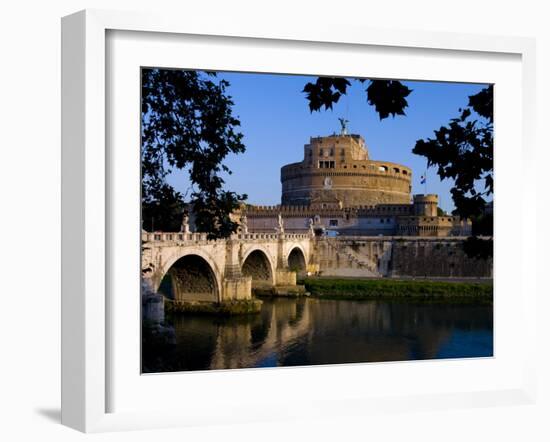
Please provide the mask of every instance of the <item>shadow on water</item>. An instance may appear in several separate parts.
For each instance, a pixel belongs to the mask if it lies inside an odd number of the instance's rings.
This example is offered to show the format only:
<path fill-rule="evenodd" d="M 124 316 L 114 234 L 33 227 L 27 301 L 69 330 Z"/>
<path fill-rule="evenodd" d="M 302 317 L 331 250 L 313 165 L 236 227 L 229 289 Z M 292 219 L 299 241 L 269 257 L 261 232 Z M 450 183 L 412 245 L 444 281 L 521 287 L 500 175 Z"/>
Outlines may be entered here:
<path fill-rule="evenodd" d="M 227 318 L 187 315 L 167 316 L 164 325 L 171 334 L 151 338 L 144 328 L 143 351 L 143 372 L 154 372 L 307 365 L 472 357 L 487 357 L 493 355 L 493 313 L 491 305 L 435 304 L 414 304 L 379 301 L 322 300 L 309 298 L 288 299 L 277 298 L 265 300 L 260 314 L 251 316 Z"/>

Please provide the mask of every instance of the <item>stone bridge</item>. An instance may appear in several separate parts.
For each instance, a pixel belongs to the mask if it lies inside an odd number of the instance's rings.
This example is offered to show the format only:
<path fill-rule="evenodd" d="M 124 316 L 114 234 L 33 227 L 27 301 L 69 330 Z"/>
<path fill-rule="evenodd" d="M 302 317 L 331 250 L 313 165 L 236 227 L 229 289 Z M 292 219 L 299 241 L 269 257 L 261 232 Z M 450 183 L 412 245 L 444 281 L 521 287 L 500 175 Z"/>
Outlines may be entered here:
<path fill-rule="evenodd" d="M 154 233 L 142 232 L 142 278 L 154 292 L 160 292 L 177 301 L 194 301 L 217 302 L 250 299 L 252 288 L 265 288 L 296 285 L 296 272 L 305 271 L 311 262 L 313 253 L 313 240 L 308 234 L 262 233 L 248 233 L 236 234 L 227 239 L 208 240 L 205 233 Z"/>
<path fill-rule="evenodd" d="M 446 277 L 483 278 L 492 277 L 492 259 L 484 260 L 467 257 L 462 248 L 464 237 L 363 237 L 313 238 L 309 234 L 283 233 L 247 233 L 237 234 L 227 239 L 208 240 L 205 233 L 142 233 L 142 278 L 153 292 L 159 292 L 176 301 L 201 301 L 219 303 L 227 301 L 251 299 L 252 289 L 274 289 L 279 292 L 289 293 L 296 284 L 296 272 L 320 272 L 327 276 L 372 277 Z"/>

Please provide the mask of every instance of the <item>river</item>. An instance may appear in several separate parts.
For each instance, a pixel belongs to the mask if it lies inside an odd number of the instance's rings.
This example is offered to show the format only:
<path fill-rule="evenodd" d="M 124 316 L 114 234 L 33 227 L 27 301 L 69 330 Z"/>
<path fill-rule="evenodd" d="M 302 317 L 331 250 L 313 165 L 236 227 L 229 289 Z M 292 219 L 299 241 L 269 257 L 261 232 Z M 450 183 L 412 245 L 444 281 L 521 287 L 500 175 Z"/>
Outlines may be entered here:
<path fill-rule="evenodd" d="M 197 370 L 292 366 L 450 358 L 489 357 L 493 355 L 493 310 L 491 305 L 473 305 L 438 303 L 431 304 L 378 301 L 325 300 L 313 298 L 275 298 L 264 300 L 260 314 L 242 317 L 221 318 L 212 316 L 182 315 L 166 316 L 162 336 L 151 338 L 145 330 L 142 355 L 143 369 L 145 373 Z"/>

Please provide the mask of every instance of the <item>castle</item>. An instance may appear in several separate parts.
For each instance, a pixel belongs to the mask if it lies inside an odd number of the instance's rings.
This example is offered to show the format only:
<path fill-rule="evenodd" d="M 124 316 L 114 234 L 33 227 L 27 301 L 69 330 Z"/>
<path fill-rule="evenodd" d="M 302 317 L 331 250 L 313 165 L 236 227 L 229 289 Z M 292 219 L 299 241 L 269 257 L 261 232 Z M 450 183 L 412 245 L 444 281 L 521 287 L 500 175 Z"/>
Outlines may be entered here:
<path fill-rule="evenodd" d="M 303 161 L 286 165 L 281 168 L 282 197 L 280 206 L 257 206 L 249 205 L 243 208 L 241 219 L 249 232 L 273 233 L 275 229 L 291 233 L 305 233 L 312 230 L 319 235 L 325 232 L 342 235 L 379 236 L 423 236 L 432 237 L 465 236 L 471 234 L 471 222 L 457 217 L 438 213 L 438 196 L 433 194 L 411 196 L 412 171 L 406 166 L 388 162 L 371 160 L 364 140 L 360 135 L 348 134 L 343 124 L 341 133 L 323 137 L 312 137 L 304 147 Z"/>

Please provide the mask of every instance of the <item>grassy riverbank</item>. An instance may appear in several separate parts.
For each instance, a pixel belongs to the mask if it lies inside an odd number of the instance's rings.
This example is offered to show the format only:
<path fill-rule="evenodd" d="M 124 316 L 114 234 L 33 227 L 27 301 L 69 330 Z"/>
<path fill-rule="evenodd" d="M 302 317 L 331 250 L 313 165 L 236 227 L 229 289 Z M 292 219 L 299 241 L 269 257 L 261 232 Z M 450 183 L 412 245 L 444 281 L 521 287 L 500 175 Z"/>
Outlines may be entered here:
<path fill-rule="evenodd" d="M 374 279 L 348 279 L 308 278 L 299 282 L 305 285 L 306 289 L 311 295 L 319 298 L 334 299 L 366 300 L 373 299 L 389 299 L 398 301 L 480 303 L 487 304 L 492 303 L 493 297 L 493 283 L 458 282 L 414 280 Z"/>

